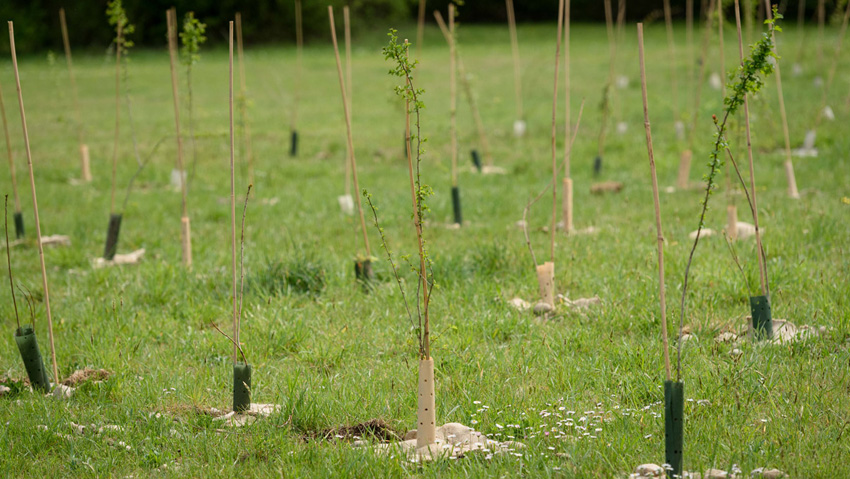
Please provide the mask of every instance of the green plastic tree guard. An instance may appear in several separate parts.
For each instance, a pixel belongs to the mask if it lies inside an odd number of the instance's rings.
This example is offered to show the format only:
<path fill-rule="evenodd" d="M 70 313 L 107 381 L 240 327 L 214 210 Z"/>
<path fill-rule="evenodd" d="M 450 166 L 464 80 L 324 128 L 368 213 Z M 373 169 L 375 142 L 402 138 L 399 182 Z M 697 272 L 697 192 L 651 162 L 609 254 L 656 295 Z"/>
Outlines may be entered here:
<path fill-rule="evenodd" d="M 50 381 L 39 348 L 36 336 L 32 326 L 25 326 L 15 330 L 15 339 L 26 369 L 30 383 L 33 389 L 48 393 L 50 389 Z"/>
<path fill-rule="evenodd" d="M 683 383 L 680 381 L 664 381 L 664 388 L 665 432 L 665 462 L 671 466 L 672 470 L 670 476 L 674 477 L 677 475 L 681 478 L 683 458 L 683 431 L 684 427 L 683 416 L 684 393 L 683 388 Z"/>
<path fill-rule="evenodd" d="M 233 375 L 234 379 L 233 390 L 233 411 L 238 413 L 246 411 L 250 409 L 251 399 L 251 383 L 252 367 L 248 364 L 241 362 L 235 362 L 233 368 Z"/>

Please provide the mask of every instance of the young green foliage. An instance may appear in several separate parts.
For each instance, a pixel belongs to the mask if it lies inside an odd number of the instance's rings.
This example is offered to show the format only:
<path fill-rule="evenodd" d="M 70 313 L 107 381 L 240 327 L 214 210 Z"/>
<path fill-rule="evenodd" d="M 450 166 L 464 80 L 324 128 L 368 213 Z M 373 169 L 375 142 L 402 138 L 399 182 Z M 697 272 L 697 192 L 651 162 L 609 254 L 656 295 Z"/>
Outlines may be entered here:
<path fill-rule="evenodd" d="M 200 46 L 208 39 L 205 35 L 206 25 L 195 18 L 194 12 L 188 12 L 184 18 L 183 27 L 183 31 L 179 34 L 181 41 L 182 62 L 189 68 L 200 60 Z"/>
<path fill-rule="evenodd" d="M 126 38 L 135 31 L 135 26 L 129 22 L 126 12 L 123 7 L 122 0 L 113 0 L 108 3 L 106 12 L 109 25 L 115 27 L 116 35 L 115 41 L 117 48 L 121 48 L 121 52 L 122 56 L 126 56 L 130 48 L 134 46 L 134 42 Z M 118 34 L 120 27 L 121 35 Z"/>

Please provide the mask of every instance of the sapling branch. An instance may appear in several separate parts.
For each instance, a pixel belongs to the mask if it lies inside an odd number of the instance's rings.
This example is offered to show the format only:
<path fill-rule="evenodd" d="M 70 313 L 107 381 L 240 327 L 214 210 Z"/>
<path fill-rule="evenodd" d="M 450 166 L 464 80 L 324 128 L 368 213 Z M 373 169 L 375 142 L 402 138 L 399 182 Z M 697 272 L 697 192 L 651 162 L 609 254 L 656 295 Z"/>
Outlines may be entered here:
<path fill-rule="evenodd" d="M 4 204 L 4 227 L 6 242 L 6 251 L 8 271 L 10 286 L 17 326 L 20 330 L 20 323 L 16 300 L 14 288 L 14 284 L 10 256 L 10 244 L 8 230 L 8 194 L 6 194 Z"/>
<path fill-rule="evenodd" d="M 782 31 L 775 23 L 783 17 L 774 9 L 774 18 L 764 21 L 768 26 L 768 32 L 764 33 L 759 41 L 751 47 L 750 56 L 745 58 L 741 47 L 741 62 L 736 73 L 737 82 L 730 86 L 731 94 L 724 99 L 725 111 L 722 120 L 718 122 L 714 115 L 717 130 L 713 147 L 708 165 L 710 170 L 704 177 L 706 184 L 697 232 L 686 265 L 682 290 L 677 350 L 677 380 L 681 380 L 681 358 L 682 338 L 686 308 L 686 299 L 689 280 L 690 267 L 703 230 L 710 197 L 716 187 L 716 176 L 724 163 L 720 157 L 723 150 L 728 148 L 725 136 L 728 119 L 743 105 L 747 111 L 747 95 L 758 92 L 763 84 L 763 78 L 774 72 L 770 57 L 776 58 L 773 48 L 773 30 Z M 738 0 L 735 0 L 739 42 L 741 46 L 740 13 L 738 9 Z M 755 212 L 756 205 L 754 201 L 750 204 Z M 760 252 L 759 259 L 761 264 L 762 257 Z M 764 270 L 760 270 L 764 279 Z"/>
<path fill-rule="evenodd" d="M 247 213 L 248 202 L 250 197 L 250 193 L 253 185 L 249 184 L 246 194 L 244 204 L 241 224 L 240 245 L 240 286 L 239 297 L 238 318 L 241 323 L 243 299 L 244 297 L 244 246 L 245 224 Z"/>
<path fill-rule="evenodd" d="M 734 262 L 742 276 L 745 289 L 748 293 L 751 291 L 750 287 L 749 282 L 744 271 L 740 262 L 737 254 L 733 246 L 725 232 L 723 235 L 731 256 Z"/>
<path fill-rule="evenodd" d="M 416 326 L 413 319 L 406 293 L 395 262 L 393 258 L 391 250 L 390 250 L 382 227 L 380 227 L 377 212 L 377 208 L 372 201 L 372 196 L 365 188 L 362 193 L 373 214 L 374 224 L 379 233 L 381 240 L 381 246 L 385 252 L 392 269 L 395 279 L 400 291 L 407 314 L 412 326 Z M 420 344 L 420 350 L 424 349 L 424 345 Z M 421 335 L 419 339 L 421 342 Z"/>
<path fill-rule="evenodd" d="M 215 322 L 211 320 L 210 323 L 212 327 L 229 341 L 233 344 L 235 349 L 239 352 L 240 356 L 242 357 L 243 363 L 248 364 L 247 360 L 241 345 L 236 342 L 232 337 L 228 335 L 219 328 Z"/>

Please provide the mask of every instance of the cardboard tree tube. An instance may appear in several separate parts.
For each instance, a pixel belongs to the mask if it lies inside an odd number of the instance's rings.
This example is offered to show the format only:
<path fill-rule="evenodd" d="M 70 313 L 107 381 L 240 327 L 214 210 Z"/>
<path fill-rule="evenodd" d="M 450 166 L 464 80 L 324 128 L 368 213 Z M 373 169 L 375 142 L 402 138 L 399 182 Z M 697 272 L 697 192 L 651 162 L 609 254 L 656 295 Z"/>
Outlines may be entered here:
<path fill-rule="evenodd" d="M 191 234 L 190 220 L 188 216 L 183 216 L 181 219 L 181 238 L 183 258 L 185 266 L 190 268 L 192 265 L 192 257 Z"/>
<path fill-rule="evenodd" d="M 788 183 L 788 192 L 789 196 L 793 199 L 799 199 L 800 195 L 797 188 L 793 164 L 791 160 L 785 160 L 784 165 L 785 171 Z"/>
<path fill-rule="evenodd" d="M 571 178 L 563 178 L 562 214 L 565 234 L 569 234 L 574 230 L 573 217 L 573 184 Z"/>
<path fill-rule="evenodd" d="M 421 359 L 419 363 L 418 388 L 417 431 L 417 449 L 435 443 L 436 435 L 436 427 L 434 375 L 434 366 L 432 357 L 427 359 Z"/>
<path fill-rule="evenodd" d="M 734 241 L 738 239 L 737 224 L 737 207 L 734 205 L 727 205 L 727 234 L 729 239 Z"/>
<path fill-rule="evenodd" d="M 682 154 L 680 159 L 680 163 L 678 172 L 677 183 L 677 187 L 680 189 L 686 189 L 688 186 L 688 182 L 690 173 L 692 154 L 691 150 L 685 150 Z"/>
<path fill-rule="evenodd" d="M 541 301 L 548 304 L 554 308 L 554 285 L 555 281 L 554 274 L 554 262 L 546 262 L 536 267 Z"/>
<path fill-rule="evenodd" d="M 90 162 L 89 149 L 87 144 L 80 144 L 81 163 L 81 167 L 82 177 L 83 181 L 88 182 L 92 181 L 92 176 L 90 166 Z"/>

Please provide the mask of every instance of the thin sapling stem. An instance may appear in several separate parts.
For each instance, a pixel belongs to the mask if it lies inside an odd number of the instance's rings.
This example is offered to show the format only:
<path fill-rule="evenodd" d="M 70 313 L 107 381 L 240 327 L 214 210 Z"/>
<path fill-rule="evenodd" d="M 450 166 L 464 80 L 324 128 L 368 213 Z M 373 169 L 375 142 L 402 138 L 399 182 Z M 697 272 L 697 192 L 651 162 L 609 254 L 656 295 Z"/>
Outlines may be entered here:
<path fill-rule="evenodd" d="M 515 101 L 516 109 L 516 121 L 523 121 L 524 117 L 522 99 L 521 68 L 521 63 L 519 50 L 514 7 L 513 0 L 506 0 L 506 7 L 511 43 L 512 53 L 514 68 Z"/>
<path fill-rule="evenodd" d="M 0 88 L 0 117 L 2 117 L 3 126 L 5 138 L 7 156 L 10 172 L 13 194 L 15 213 L 21 213 L 21 206 L 18 191 L 16 176 L 16 171 L 11 144 L 11 139 L 9 133 L 5 107 L 3 99 L 2 88 Z"/>
<path fill-rule="evenodd" d="M 10 252 L 11 245 L 10 244 L 8 230 L 8 194 L 6 194 L 4 204 L 4 227 L 6 242 L 6 251 L 8 272 L 10 287 L 17 327 L 20 331 L 21 326 L 17 307 L 11 263 Z"/>

